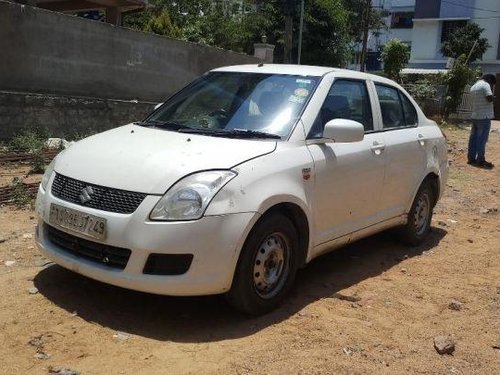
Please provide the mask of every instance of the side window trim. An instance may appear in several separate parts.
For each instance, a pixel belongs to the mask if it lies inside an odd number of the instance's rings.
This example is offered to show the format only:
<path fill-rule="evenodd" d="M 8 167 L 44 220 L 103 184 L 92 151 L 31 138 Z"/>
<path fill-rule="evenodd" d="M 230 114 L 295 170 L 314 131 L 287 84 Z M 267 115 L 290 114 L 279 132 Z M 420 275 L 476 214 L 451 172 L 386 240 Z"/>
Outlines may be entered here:
<path fill-rule="evenodd" d="M 375 82 L 369 78 L 366 82 L 368 89 L 370 99 L 371 109 L 372 109 L 373 127 L 374 129 L 367 134 L 376 133 L 384 130 L 383 125 L 381 111 L 375 86 Z"/>

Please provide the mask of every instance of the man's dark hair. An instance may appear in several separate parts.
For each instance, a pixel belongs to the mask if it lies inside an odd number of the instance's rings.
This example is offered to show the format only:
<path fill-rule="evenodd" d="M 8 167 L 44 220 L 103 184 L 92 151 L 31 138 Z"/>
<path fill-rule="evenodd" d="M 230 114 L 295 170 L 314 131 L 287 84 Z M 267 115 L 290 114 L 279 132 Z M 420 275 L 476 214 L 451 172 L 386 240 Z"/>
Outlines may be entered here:
<path fill-rule="evenodd" d="M 482 76 L 482 79 L 492 85 L 496 84 L 496 79 L 494 75 L 492 74 L 486 74 Z"/>

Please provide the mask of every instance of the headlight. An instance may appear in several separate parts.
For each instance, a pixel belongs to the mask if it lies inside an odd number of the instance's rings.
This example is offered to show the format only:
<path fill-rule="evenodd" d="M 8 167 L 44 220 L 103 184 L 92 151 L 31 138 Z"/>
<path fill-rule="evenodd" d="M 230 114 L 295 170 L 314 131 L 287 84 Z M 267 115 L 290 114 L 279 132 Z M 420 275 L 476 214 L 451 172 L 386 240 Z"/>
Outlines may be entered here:
<path fill-rule="evenodd" d="M 236 176 L 236 172 L 225 170 L 215 170 L 196 173 L 183 178 L 170 188 L 154 207 L 150 215 L 151 220 L 165 221 L 192 220 L 198 219 L 202 217 L 211 200 L 223 186 Z"/>
<path fill-rule="evenodd" d="M 47 185 L 53 172 L 56 158 L 54 158 L 51 162 L 46 168 L 43 176 L 41 182 L 41 187 L 42 185 L 43 190 L 46 190 Z"/>

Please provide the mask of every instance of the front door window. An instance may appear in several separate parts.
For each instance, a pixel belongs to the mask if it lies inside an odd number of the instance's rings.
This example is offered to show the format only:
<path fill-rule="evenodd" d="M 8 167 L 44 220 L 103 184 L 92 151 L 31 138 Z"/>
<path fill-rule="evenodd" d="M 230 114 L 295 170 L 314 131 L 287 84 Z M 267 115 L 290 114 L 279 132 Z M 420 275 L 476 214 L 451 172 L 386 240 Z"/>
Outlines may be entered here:
<path fill-rule="evenodd" d="M 325 100 L 313 126 L 310 133 L 309 138 L 321 138 L 323 133 L 324 126 L 328 121 L 339 118 L 353 120 L 363 124 L 365 131 L 373 130 L 373 117 L 365 81 L 338 79 L 333 84 Z"/>

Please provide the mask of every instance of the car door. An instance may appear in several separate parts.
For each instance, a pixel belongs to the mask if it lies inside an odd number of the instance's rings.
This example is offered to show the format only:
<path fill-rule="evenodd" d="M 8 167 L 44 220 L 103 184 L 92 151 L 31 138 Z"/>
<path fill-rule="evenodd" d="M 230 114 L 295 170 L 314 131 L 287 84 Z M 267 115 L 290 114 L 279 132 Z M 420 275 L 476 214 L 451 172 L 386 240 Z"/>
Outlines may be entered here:
<path fill-rule="evenodd" d="M 384 178 L 385 158 L 384 146 L 381 133 L 375 132 L 372 109 L 376 103 L 370 94 L 365 80 L 338 78 L 332 84 L 308 136 L 309 149 L 314 160 L 315 180 L 313 199 L 314 225 L 314 245 L 317 246 L 371 225 L 375 222 Z M 365 128 L 364 138 L 361 142 L 346 143 L 322 142 L 314 143 L 314 139 L 322 137 L 322 131 L 326 122 L 336 118 L 341 118 L 359 121 Z"/>
<path fill-rule="evenodd" d="M 426 165 L 425 137 L 421 128 L 418 127 L 418 118 L 416 110 L 411 102 L 402 91 L 395 87 L 379 83 L 375 83 L 383 130 L 386 158 L 385 180 L 380 202 L 380 211 L 386 220 L 403 214 L 418 186 Z"/>

